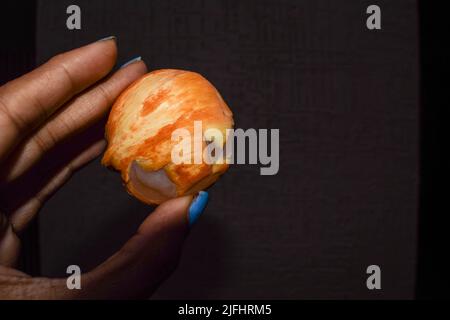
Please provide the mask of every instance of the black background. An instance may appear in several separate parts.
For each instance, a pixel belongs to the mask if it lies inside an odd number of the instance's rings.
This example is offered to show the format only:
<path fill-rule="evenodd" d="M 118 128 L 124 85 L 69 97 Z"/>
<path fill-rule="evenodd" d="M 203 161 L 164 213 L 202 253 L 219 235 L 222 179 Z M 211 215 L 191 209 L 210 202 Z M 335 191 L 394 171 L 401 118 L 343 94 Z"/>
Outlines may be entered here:
<path fill-rule="evenodd" d="M 56 53 L 111 34 L 118 36 L 121 63 L 133 55 L 142 55 L 150 69 L 169 67 L 191 69 L 202 73 L 216 85 L 234 112 L 237 127 L 281 128 L 280 174 L 273 177 L 258 176 L 258 167 L 236 166 L 211 189 L 212 199 L 205 215 L 190 235 L 180 267 L 174 275 L 156 294 L 156 298 L 408 298 L 414 295 L 416 270 L 418 185 L 419 107 L 419 73 L 417 5 L 415 1 L 381 2 L 383 31 L 370 31 L 365 28 L 365 8 L 372 3 L 361 1 L 320 1 L 242 2 L 230 1 L 156 2 L 136 1 L 113 4 L 109 1 L 79 1 L 83 14 L 83 30 L 69 31 L 65 29 L 65 9 L 71 2 L 39 1 L 37 10 L 36 59 L 39 64 Z M 40 216 L 41 270 L 44 275 L 63 275 L 66 265 L 76 263 L 88 270 L 117 249 L 150 210 L 125 194 L 117 176 L 104 169 L 96 161 L 77 174 L 43 209 Z M 433 267 L 429 262 L 438 257 L 429 251 L 430 232 L 420 238 L 419 257 L 427 257 L 419 262 L 419 286 L 426 297 L 434 296 L 429 276 Z M 383 291 L 370 293 L 365 287 L 365 268 L 370 264 L 380 264 L 383 272 Z M 435 120 L 436 114 L 422 110 L 422 119 Z M 422 210 L 421 223 L 430 229 L 430 220 Z M 426 209 L 428 199 L 426 191 L 420 207 Z M 431 163 L 436 158 L 427 157 L 421 164 Z M 430 179 L 422 179 L 422 185 L 430 184 Z"/>

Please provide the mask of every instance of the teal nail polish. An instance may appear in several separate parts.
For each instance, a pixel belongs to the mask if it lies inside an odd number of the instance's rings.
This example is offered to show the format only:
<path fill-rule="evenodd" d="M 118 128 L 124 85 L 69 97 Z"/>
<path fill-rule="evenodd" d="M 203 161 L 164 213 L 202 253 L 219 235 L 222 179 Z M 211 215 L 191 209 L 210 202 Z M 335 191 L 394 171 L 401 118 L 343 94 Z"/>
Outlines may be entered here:
<path fill-rule="evenodd" d="M 120 68 L 123 68 L 131 64 L 142 60 L 142 58 L 143 57 L 139 56 L 137 57 L 136 57 L 123 64 Z"/>
<path fill-rule="evenodd" d="M 97 42 L 108 41 L 108 40 L 112 40 L 114 39 L 115 41 L 116 37 L 114 36 L 110 36 L 97 40 Z"/>
<path fill-rule="evenodd" d="M 209 196 L 207 192 L 204 191 L 200 191 L 196 198 L 193 200 L 189 208 L 188 215 L 189 228 L 190 227 L 192 227 L 201 215 L 207 205 Z"/>

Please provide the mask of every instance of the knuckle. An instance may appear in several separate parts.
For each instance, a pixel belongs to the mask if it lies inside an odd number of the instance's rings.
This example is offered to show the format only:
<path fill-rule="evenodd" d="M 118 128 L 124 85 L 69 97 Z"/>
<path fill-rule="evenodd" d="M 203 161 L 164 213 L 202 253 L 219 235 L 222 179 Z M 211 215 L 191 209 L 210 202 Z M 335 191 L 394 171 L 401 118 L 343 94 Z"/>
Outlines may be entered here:
<path fill-rule="evenodd" d="M 12 126 L 16 131 L 20 132 L 23 127 L 25 126 L 25 122 L 18 116 L 13 114 L 8 107 L 7 104 L 0 99 L 0 119 L 4 119 L 3 120 L 6 124 L 7 125 Z"/>
<path fill-rule="evenodd" d="M 54 144 L 55 143 L 53 139 L 51 134 L 47 133 L 46 135 L 47 137 L 46 138 L 42 137 L 42 134 L 37 134 L 33 139 L 33 141 L 34 143 L 41 152 L 42 153 L 44 153 L 50 149 Z"/>
<path fill-rule="evenodd" d="M 98 92 L 101 98 L 106 105 L 108 105 L 112 103 L 112 98 L 109 91 L 105 86 L 106 85 L 100 84 L 98 87 Z"/>
<path fill-rule="evenodd" d="M 49 60 L 48 65 L 47 76 L 50 83 L 55 79 L 61 80 L 67 82 L 67 83 L 72 91 L 76 90 L 76 84 L 73 77 L 72 73 L 67 66 L 67 60 L 64 53 L 56 55 Z"/>

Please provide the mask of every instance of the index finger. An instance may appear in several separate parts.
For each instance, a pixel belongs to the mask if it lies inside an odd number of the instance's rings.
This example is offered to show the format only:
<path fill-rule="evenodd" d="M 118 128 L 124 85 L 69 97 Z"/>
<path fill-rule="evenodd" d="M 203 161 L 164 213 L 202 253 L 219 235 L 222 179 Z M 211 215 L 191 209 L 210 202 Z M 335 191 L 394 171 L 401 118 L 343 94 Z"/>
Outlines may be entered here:
<path fill-rule="evenodd" d="M 108 38 L 104 41 L 99 41 L 56 56 L 43 65 L 27 74 L 0 87 L 0 160 L 4 157 L 17 142 L 28 132 L 40 124 L 68 100 L 75 95 L 107 75 L 115 64 L 117 56 L 117 48 L 114 38 Z"/>

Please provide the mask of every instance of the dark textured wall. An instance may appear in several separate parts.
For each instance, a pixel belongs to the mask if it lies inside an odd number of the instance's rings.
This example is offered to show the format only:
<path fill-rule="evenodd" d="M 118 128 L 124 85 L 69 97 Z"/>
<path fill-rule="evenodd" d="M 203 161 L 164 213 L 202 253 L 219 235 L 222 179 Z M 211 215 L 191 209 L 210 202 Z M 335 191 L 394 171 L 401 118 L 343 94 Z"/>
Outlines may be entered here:
<path fill-rule="evenodd" d="M 211 200 L 206 213 L 191 232 L 178 270 L 156 293 L 155 298 L 409 298 L 413 296 L 415 280 L 418 176 L 418 33 L 416 1 L 376 1 L 382 9 L 382 31 L 368 31 L 365 25 L 367 1 L 113 1 L 75 1 L 82 9 L 82 31 L 70 31 L 65 28 L 66 7 L 74 1 L 38 1 L 37 32 L 37 61 L 42 62 L 57 53 L 109 35 L 118 36 L 119 60 L 123 62 L 134 55 L 142 55 L 150 69 L 175 68 L 196 70 L 215 84 L 234 112 L 237 128 L 280 128 L 280 170 L 277 176 L 260 176 L 258 166 L 235 166 L 210 190 Z M 75 175 L 71 181 L 49 201 L 40 215 L 41 264 L 43 275 L 63 275 L 68 264 L 78 264 L 85 270 L 93 267 L 118 249 L 151 210 L 125 193 L 118 175 L 101 167 L 97 160 Z M 365 289 L 366 266 L 377 263 L 382 269 L 382 291 L 375 292 Z"/>

